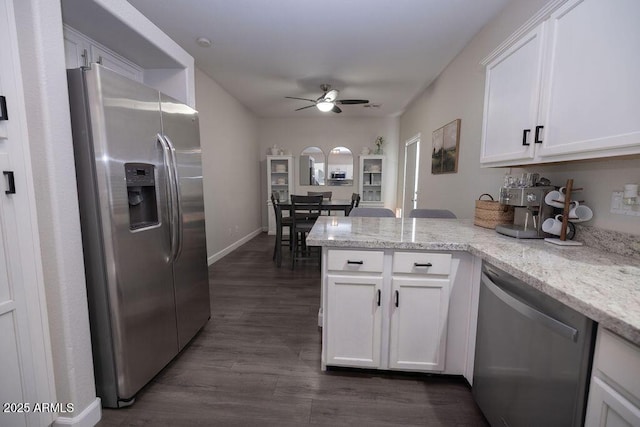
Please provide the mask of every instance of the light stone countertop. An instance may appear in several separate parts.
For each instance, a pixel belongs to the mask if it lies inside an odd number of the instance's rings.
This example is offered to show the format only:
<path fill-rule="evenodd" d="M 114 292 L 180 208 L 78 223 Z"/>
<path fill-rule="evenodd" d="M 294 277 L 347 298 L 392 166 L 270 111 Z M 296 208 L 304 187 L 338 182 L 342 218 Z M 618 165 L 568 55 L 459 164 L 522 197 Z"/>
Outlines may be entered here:
<path fill-rule="evenodd" d="M 319 218 L 307 238 L 308 245 L 342 248 L 368 248 L 465 251 L 477 256 L 596 321 L 602 326 L 615 332 L 640 346 L 640 260 L 583 246 L 579 247 L 557 246 L 539 239 L 517 239 L 501 235 L 494 231 L 474 226 L 471 220 L 432 219 L 358 218 L 328 216 Z"/>

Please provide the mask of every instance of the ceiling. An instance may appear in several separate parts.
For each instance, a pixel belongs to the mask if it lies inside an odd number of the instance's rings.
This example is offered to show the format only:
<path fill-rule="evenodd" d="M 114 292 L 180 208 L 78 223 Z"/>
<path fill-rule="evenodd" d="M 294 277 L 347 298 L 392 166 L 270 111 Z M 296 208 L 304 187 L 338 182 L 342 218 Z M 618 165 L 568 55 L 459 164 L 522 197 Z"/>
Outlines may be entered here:
<path fill-rule="evenodd" d="M 505 6 L 508 0 L 185 0 L 177 1 L 127 0 L 193 56 L 197 67 L 211 77 L 236 99 L 260 117 L 317 117 L 333 113 L 322 113 L 315 108 L 293 111 L 310 103 L 300 100 L 284 99 L 288 96 L 316 99 L 321 95 L 320 84 L 327 83 L 340 91 L 338 99 L 367 99 L 371 104 L 342 106 L 342 116 L 392 116 L 401 114 L 411 101 L 421 93 L 483 26 Z M 195 42 L 201 36 L 211 40 L 212 46 L 204 49 Z"/>

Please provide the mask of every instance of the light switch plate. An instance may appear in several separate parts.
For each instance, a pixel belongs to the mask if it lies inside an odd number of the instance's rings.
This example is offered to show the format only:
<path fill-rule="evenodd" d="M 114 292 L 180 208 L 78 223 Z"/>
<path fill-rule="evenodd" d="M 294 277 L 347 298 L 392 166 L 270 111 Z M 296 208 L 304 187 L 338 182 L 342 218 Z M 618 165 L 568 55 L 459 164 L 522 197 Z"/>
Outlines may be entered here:
<path fill-rule="evenodd" d="M 623 192 L 613 192 L 611 200 L 611 207 L 610 212 L 616 214 L 632 216 L 640 216 L 640 205 L 637 204 L 633 205 L 627 205 L 623 203 Z"/>

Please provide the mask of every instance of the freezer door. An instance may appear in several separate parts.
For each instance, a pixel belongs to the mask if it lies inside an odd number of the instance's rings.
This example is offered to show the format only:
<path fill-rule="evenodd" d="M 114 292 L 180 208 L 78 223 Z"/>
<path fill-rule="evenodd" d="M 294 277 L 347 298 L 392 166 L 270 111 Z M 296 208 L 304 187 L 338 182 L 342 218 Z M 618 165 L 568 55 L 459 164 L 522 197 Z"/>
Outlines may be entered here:
<path fill-rule="evenodd" d="M 98 392 L 112 389 L 108 382 L 117 382 L 117 400 L 130 399 L 178 353 L 175 305 L 170 258 L 170 235 L 167 205 L 167 180 L 162 149 L 156 137 L 162 131 L 159 92 L 133 81 L 95 64 L 85 73 L 86 98 L 89 114 L 88 137 L 84 142 L 74 129 L 74 144 L 88 147 L 92 168 L 79 168 L 78 179 L 88 190 L 81 197 L 83 238 L 86 253 L 93 342 L 96 355 L 96 375 Z M 113 406 L 113 397 L 100 395 L 107 406 Z M 76 154 L 76 163 L 84 161 Z"/>
<path fill-rule="evenodd" d="M 178 233 L 179 241 L 173 268 L 179 345 L 181 350 L 210 318 L 210 307 L 203 194 L 202 171 L 198 116 L 196 111 L 163 94 L 161 106 L 162 111 L 163 133 L 168 143 L 175 148 L 180 205 L 178 224 L 180 228 Z"/>

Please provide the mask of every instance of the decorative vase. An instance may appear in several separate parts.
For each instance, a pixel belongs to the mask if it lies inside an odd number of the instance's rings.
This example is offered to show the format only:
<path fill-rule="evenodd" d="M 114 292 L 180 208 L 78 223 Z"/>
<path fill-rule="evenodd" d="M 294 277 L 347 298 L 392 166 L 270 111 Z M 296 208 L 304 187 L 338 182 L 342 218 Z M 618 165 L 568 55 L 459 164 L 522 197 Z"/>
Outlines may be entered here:
<path fill-rule="evenodd" d="M 374 154 L 378 155 L 382 155 L 383 153 L 383 149 L 381 147 L 377 147 L 375 151 L 374 150 Z"/>

